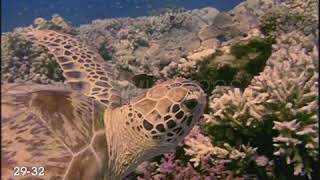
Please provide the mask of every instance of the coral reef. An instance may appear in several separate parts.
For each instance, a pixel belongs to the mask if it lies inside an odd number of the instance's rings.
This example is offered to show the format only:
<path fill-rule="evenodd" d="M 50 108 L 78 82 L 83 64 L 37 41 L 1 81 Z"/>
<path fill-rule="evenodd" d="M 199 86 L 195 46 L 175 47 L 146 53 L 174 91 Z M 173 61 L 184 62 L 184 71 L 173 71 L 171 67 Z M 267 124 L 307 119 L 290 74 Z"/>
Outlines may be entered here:
<path fill-rule="evenodd" d="M 318 158 L 319 143 L 318 114 L 318 71 L 317 67 L 318 59 L 318 50 L 310 38 L 304 36 L 302 32 L 292 32 L 278 38 L 277 44 L 273 46 L 274 51 L 268 60 L 267 65 L 261 73 L 253 78 L 249 86 L 242 91 L 238 88 L 226 87 L 219 87 L 214 90 L 210 99 L 210 112 L 205 117 L 200 126 L 196 126 L 180 147 L 184 148 L 183 154 L 188 158 L 177 158 L 171 154 L 163 157 L 161 161 L 152 165 L 156 168 L 147 172 L 148 176 L 140 172 L 141 177 L 155 178 L 159 176 L 166 180 L 173 176 L 179 180 L 181 172 L 189 173 L 196 177 L 220 179 L 236 178 L 277 179 L 293 179 L 299 177 L 303 179 L 312 179 L 317 176 L 319 167 Z M 227 176 L 222 176 L 218 173 L 212 173 L 213 168 L 223 174 L 228 171 Z M 159 167 L 167 167 L 171 171 L 161 172 Z"/>
<path fill-rule="evenodd" d="M 184 55 L 200 47 L 200 40 L 197 34 L 200 29 L 212 22 L 215 17 L 219 12 L 213 8 L 205 8 L 200 10 L 184 11 L 176 11 L 161 13 L 161 15 L 144 17 L 97 20 L 89 25 L 83 25 L 79 27 L 79 38 L 94 42 L 94 46 L 99 49 L 102 45 L 109 44 L 107 45 L 115 51 L 111 52 L 110 51 L 111 63 L 115 63 L 122 74 L 122 69 L 129 71 L 136 75 L 141 74 L 151 75 L 157 77 L 161 77 L 160 71 L 171 62 L 176 62 Z"/>
<path fill-rule="evenodd" d="M 273 129 L 277 131 L 278 135 L 273 138 L 275 149 L 274 155 L 286 158 L 286 164 L 294 164 L 294 175 L 307 175 L 311 177 L 312 168 L 313 164 L 312 161 L 317 161 L 318 145 L 319 141 L 318 132 L 319 132 L 318 125 L 318 72 L 317 66 L 318 56 L 318 49 L 314 45 L 311 51 L 310 47 L 305 47 L 299 43 L 307 40 L 301 33 L 292 32 L 286 36 L 279 37 L 280 44 L 276 47 L 278 51 L 274 52 L 272 57 L 273 61 L 269 61 L 268 65 L 262 74 L 253 80 L 251 87 L 256 93 L 268 93 L 268 99 L 265 106 L 270 108 L 271 112 L 266 112 L 268 116 L 274 123 Z M 289 45 L 289 50 L 284 48 Z"/>

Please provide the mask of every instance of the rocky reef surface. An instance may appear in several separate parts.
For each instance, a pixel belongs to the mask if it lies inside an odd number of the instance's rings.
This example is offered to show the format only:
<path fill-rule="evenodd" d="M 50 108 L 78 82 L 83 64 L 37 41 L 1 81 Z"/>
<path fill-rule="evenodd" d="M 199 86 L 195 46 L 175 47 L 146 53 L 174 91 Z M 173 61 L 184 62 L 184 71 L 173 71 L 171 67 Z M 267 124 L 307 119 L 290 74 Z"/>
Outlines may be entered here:
<path fill-rule="evenodd" d="M 318 57 L 318 0 L 247 0 L 228 12 L 222 12 L 210 7 L 201 9 L 177 11 L 171 10 L 163 11 L 157 15 L 133 18 L 98 19 L 89 24 L 75 27 L 58 15 L 53 16 L 51 20 L 37 18 L 32 26 L 41 29 L 51 29 L 71 34 L 93 46 L 114 69 L 122 89 L 122 96 L 128 99 L 142 90 L 150 87 L 157 82 L 170 78 L 183 77 L 195 80 L 200 84 L 209 96 L 209 101 L 205 116 L 184 141 L 172 152 L 141 164 L 134 173 L 130 174 L 129 179 L 207 179 L 318 179 L 319 173 L 318 82 Z M 45 84 L 50 83 L 63 83 L 64 79 L 58 65 L 45 48 L 37 46 L 20 38 L 18 34 L 19 29 L 2 35 L 1 52 L 1 83 L 22 82 L 28 81 Z"/>

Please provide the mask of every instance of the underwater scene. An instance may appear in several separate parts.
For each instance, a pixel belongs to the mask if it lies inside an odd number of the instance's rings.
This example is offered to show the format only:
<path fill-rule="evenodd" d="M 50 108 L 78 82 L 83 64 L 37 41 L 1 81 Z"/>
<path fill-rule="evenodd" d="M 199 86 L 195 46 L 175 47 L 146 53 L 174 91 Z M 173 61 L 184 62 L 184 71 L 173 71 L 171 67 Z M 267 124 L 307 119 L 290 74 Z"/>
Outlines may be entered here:
<path fill-rule="evenodd" d="M 40 0 L 2 0 L 1 32 L 1 180 L 27 179 L 32 180 L 232 180 L 320 180 L 319 151 L 319 1 L 315 0 L 89 0 Z"/>

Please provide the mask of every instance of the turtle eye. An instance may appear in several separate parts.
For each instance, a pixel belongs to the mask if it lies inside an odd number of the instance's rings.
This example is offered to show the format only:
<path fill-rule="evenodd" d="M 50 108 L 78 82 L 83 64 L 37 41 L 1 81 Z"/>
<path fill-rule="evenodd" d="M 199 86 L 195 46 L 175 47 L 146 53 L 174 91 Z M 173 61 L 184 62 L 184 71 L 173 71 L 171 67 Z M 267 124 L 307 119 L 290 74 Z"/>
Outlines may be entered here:
<path fill-rule="evenodd" d="M 186 100 L 184 104 L 185 104 L 187 108 L 191 110 L 195 108 L 198 104 L 198 101 L 195 99 L 188 99 L 190 100 Z"/>

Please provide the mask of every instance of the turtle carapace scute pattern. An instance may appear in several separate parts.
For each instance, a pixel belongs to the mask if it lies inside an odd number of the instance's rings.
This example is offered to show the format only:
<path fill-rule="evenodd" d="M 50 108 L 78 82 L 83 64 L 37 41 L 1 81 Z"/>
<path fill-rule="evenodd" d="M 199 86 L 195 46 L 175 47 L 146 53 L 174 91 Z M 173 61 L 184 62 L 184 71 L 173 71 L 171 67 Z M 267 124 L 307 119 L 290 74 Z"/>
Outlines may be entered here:
<path fill-rule="evenodd" d="M 98 54 L 73 37 L 52 31 L 28 30 L 21 33 L 26 39 L 47 47 L 56 58 L 66 77 L 66 82 L 62 85 L 46 85 L 25 83 L 13 84 L 4 84 L 1 88 L 2 115 L 1 119 L 2 129 L 1 173 L 3 179 L 15 179 L 86 180 L 97 179 L 120 180 L 134 170 L 138 165 L 144 161 L 173 149 L 189 132 L 195 123 L 201 118 L 206 102 L 206 95 L 197 83 L 181 78 L 174 79 L 161 82 L 132 99 L 123 105 L 116 87 L 116 82 L 110 68 L 103 62 Z M 44 167 L 45 175 L 36 177 L 29 174 L 22 176 L 14 176 L 14 167 L 25 167 L 30 168 L 36 166 Z M 69 76 L 68 72 L 80 73 L 80 76 Z M 86 69 L 86 58 L 91 59 L 90 64 Z M 68 63 L 72 64 L 67 68 L 63 67 Z M 106 84 L 99 84 L 103 78 Z M 89 54 L 91 57 L 81 57 Z M 67 61 L 60 61 L 61 57 Z M 83 84 L 74 86 L 74 83 Z M 73 58 L 74 54 L 78 58 Z"/>
<path fill-rule="evenodd" d="M 102 167 L 107 158 L 105 151 L 101 151 L 106 145 L 105 131 L 103 119 L 104 106 L 94 100 L 68 88 L 61 86 L 30 84 L 13 84 L 2 86 L 2 115 L 1 119 L 2 127 L 2 166 L 1 170 L 3 179 L 10 179 L 28 178 L 28 176 L 14 176 L 13 171 L 15 167 L 43 167 L 45 176 L 40 176 L 36 179 L 77 179 L 77 177 L 83 177 L 83 179 L 89 179 L 92 177 L 98 177 Z"/>

